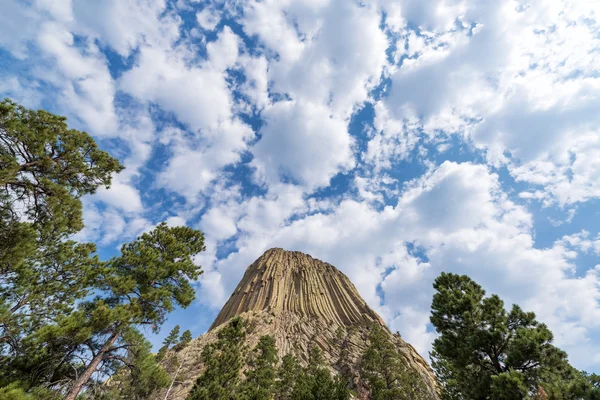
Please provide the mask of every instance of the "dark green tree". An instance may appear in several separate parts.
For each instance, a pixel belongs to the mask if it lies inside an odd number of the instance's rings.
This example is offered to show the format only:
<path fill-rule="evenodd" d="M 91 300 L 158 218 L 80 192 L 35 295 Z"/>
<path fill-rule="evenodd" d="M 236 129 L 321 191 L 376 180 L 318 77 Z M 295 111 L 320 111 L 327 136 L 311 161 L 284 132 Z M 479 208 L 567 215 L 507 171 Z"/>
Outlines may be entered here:
<path fill-rule="evenodd" d="M 582 375 L 568 364 L 566 353 L 552 345 L 553 336 L 546 325 L 537 321 L 533 313 L 524 311 L 515 304 L 508 313 L 502 301 L 496 294 L 486 297 L 483 289 L 468 277 L 443 272 L 434 282 L 435 294 L 433 298 L 431 320 L 440 336 L 433 342 L 432 363 L 442 387 L 444 397 L 452 399 L 523 399 L 532 397 L 541 389 L 554 399 L 579 398 L 570 397 L 575 389 L 572 385 Z"/>
<path fill-rule="evenodd" d="M 193 338 L 190 330 L 185 330 L 182 334 L 179 339 L 179 341 L 173 348 L 174 351 L 179 351 L 185 347 L 188 343 L 192 341 Z"/>
<path fill-rule="evenodd" d="M 187 345 L 193 338 L 190 330 L 185 330 L 179 339 L 179 344 Z"/>
<path fill-rule="evenodd" d="M 157 360 L 162 360 L 172 345 L 177 343 L 178 335 L 179 337 L 180 326 L 176 325 L 170 332 L 167 337 L 163 341 L 163 346 L 159 350 L 157 356 Z"/>
<path fill-rule="evenodd" d="M 118 351 L 128 347 L 124 335 L 135 326 L 148 326 L 157 331 L 167 315 L 176 305 L 187 307 L 195 297 L 194 289 L 189 284 L 189 279 L 196 279 L 202 271 L 200 267 L 193 263 L 193 256 L 204 250 L 204 238 L 201 232 L 185 227 L 169 227 L 164 223 L 159 225 L 151 232 L 145 233 L 133 242 L 122 247 L 121 255 L 107 262 L 101 273 L 98 288 L 100 295 L 93 299 L 81 303 L 77 311 L 61 319 L 55 324 L 48 326 L 36 335 L 38 342 L 66 341 L 73 350 L 69 354 L 84 360 L 81 364 L 81 370 L 69 388 L 65 400 L 74 400 L 82 389 L 86 386 L 95 372 L 109 362 L 123 362 Z"/>
<path fill-rule="evenodd" d="M 275 386 L 276 399 L 281 400 L 290 400 L 292 397 L 293 389 L 298 378 L 302 371 L 301 365 L 295 357 L 291 354 L 287 354 L 282 358 L 282 362 L 277 371 L 277 380 Z"/>
<path fill-rule="evenodd" d="M 373 400 L 408 400 L 427 399 L 431 397 L 420 375 L 409 366 L 406 359 L 398 352 L 390 334 L 377 324 L 374 324 L 371 329 L 368 346 L 363 353 L 360 365 L 361 377 L 367 385 Z"/>
<path fill-rule="evenodd" d="M 319 347 L 314 346 L 310 350 L 308 365 L 301 371 L 293 388 L 291 396 L 291 400 L 345 400 L 350 398 L 350 392 L 347 388 L 344 379 L 338 376 L 333 378 L 329 370 L 325 364 L 322 353 Z"/>
<path fill-rule="evenodd" d="M 17 105 L 8 99 L 0 102 L 0 357 L 15 356 L 22 338 L 58 314 L 70 312 L 74 301 L 87 295 L 98 261 L 92 254 L 96 250 L 93 244 L 80 244 L 64 239 L 83 228 L 80 196 L 95 192 L 98 187 L 109 187 L 112 173 L 119 172 L 122 168 L 118 161 L 100 149 L 88 134 L 67 127 L 65 118 L 43 111 L 33 111 Z"/>
<path fill-rule="evenodd" d="M 57 116 L 42 110 L 37 111 L 29 110 L 6 99 L 0 103 L 0 214 L 5 221 L 20 221 L 24 219 L 31 223 L 42 236 L 50 235 L 63 237 L 78 231 L 83 227 L 80 197 L 94 192 L 99 186 L 108 186 L 111 181 L 111 175 L 123 169 L 118 161 L 105 152 L 100 150 L 90 134 L 67 128 L 65 117 Z M 1 233 L 0 237 L 7 237 Z"/>
<path fill-rule="evenodd" d="M 218 332 L 217 339 L 214 343 L 210 343 L 205 346 L 202 353 L 202 359 L 204 366 L 204 372 L 198 378 L 187 400 L 225 400 L 238 399 L 241 370 L 244 365 L 244 342 L 246 335 L 246 322 L 237 316 Z"/>
<path fill-rule="evenodd" d="M 163 342 L 163 345 L 168 347 L 169 348 L 174 344 L 175 344 L 179 336 L 180 329 L 180 325 L 176 325 L 170 332 Z"/>
<path fill-rule="evenodd" d="M 246 378 L 240 389 L 241 397 L 245 400 L 268 400 L 273 399 L 276 374 L 276 366 L 278 361 L 277 348 L 275 343 L 275 339 L 271 336 L 262 336 L 256 346 L 247 358 L 247 371 L 245 372 Z"/>
<path fill-rule="evenodd" d="M 119 358 L 117 365 L 109 367 L 117 370 L 107 381 L 101 380 L 92 385 L 86 394 L 86 399 L 93 400 L 108 400 L 119 399 L 146 400 L 159 389 L 167 387 L 170 382 L 170 378 L 166 371 L 157 363 L 151 351 L 151 345 L 140 332 L 131 328 L 123 337 L 123 342 L 127 344 L 126 351 Z"/>

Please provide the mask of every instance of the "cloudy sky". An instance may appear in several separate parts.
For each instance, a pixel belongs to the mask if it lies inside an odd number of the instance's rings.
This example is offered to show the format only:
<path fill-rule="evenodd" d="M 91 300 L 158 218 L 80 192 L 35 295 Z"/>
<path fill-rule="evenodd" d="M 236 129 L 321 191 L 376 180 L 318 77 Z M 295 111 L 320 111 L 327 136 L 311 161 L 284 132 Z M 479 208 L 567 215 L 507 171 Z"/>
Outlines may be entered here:
<path fill-rule="evenodd" d="M 596 0 L 359 0 L 223 0 L 211 2 L 196 0 L 3 0 L 0 27 L 0 94 L 33 108 L 42 108 L 68 116 L 70 126 L 88 131 L 127 167 L 110 188 L 84 200 L 86 228 L 78 239 L 96 241 L 104 258 L 116 254 L 118 246 L 163 220 L 204 230 L 208 249 L 198 260 L 206 270 L 198 284 L 198 299 L 189 309 L 176 312 L 153 342 L 158 343 L 175 323 L 203 334 L 249 264 L 271 246 L 304 251 L 337 266 L 351 278 L 366 301 L 425 356 L 435 335 L 428 320 L 433 280 L 442 270 L 468 274 L 491 292 L 534 312 L 555 331 L 556 344 L 566 350 L 576 367 L 600 373 L 600 2 Z"/>

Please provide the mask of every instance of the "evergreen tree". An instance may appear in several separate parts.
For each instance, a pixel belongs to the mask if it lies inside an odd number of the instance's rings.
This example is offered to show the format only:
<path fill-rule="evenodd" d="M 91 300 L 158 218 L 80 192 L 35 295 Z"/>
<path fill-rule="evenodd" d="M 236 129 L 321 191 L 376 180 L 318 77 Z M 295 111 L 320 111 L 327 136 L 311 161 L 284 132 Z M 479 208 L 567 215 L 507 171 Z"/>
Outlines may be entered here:
<path fill-rule="evenodd" d="M 190 331 L 191 330 L 188 330 L 184 331 L 179 340 L 179 343 L 185 345 L 187 345 L 192 339 L 192 335 Z"/>
<path fill-rule="evenodd" d="M 126 353 L 122 355 L 119 364 L 113 367 L 117 371 L 106 382 L 101 380 L 91 387 L 86 395 L 86 399 L 93 400 L 108 400 L 117 399 L 146 400 L 158 389 L 167 387 L 170 382 L 170 377 L 162 367 L 158 365 L 151 351 L 151 345 L 136 329 L 131 329 L 124 335 L 123 342 L 127 343 Z"/>
<path fill-rule="evenodd" d="M 277 350 L 275 339 L 271 336 L 262 336 L 254 349 L 250 354 L 247 361 L 248 369 L 245 374 L 246 378 L 241 387 L 240 392 L 244 400 L 266 400 L 273 399 L 276 374 L 276 366 L 278 361 Z"/>
<path fill-rule="evenodd" d="M 501 299 L 496 294 L 485 298 L 485 291 L 467 276 L 443 273 L 434 282 L 436 293 L 433 298 L 431 321 L 440 336 L 434 341 L 432 354 L 433 366 L 442 385 L 444 397 L 450 399 L 521 399 L 530 398 L 538 392 L 544 392 L 553 399 L 582 398 L 592 398 L 593 388 L 591 382 L 567 363 L 566 353 L 552 345 L 552 334 L 545 324 L 536 321 L 534 313 L 523 312 L 516 304 L 507 312 Z M 577 397 L 576 391 L 584 393 L 583 397 Z"/>
<path fill-rule="evenodd" d="M 362 356 L 360 368 L 362 377 L 368 386 L 373 400 L 406 400 L 429 399 L 430 396 L 422 379 L 417 372 L 410 368 L 406 360 L 398 351 L 390 336 L 381 326 L 374 324 L 369 338 L 369 345 L 365 350 Z"/>
<path fill-rule="evenodd" d="M 229 323 L 218 332 L 218 340 L 205 346 L 202 353 L 202 359 L 204 366 L 204 371 L 197 380 L 187 400 L 230 400 L 239 398 L 238 390 L 238 386 L 240 382 L 240 373 L 244 363 L 243 350 L 243 345 L 246 335 L 245 321 L 238 317 L 232 319 Z"/>
<path fill-rule="evenodd" d="M 163 345 L 159 350 L 156 358 L 157 358 L 158 361 L 162 360 L 166 354 L 173 344 L 175 344 L 177 340 L 179 335 L 180 327 L 179 325 L 176 325 L 170 332 L 167 337 L 163 340 Z"/>
<path fill-rule="evenodd" d="M 148 325 L 157 331 L 164 320 L 166 313 L 171 312 L 176 304 L 186 308 L 194 298 L 194 291 L 189 283 L 189 279 L 196 279 L 201 272 L 201 268 L 193 264 L 192 257 L 199 252 L 204 250 L 204 239 L 202 233 L 186 227 L 168 227 L 164 222 L 151 232 L 142 235 L 132 243 L 123 246 L 121 255 L 109 261 L 102 270 L 99 289 L 102 295 L 81 303 L 77 311 L 59 320 L 36 335 L 36 339 L 39 343 L 50 342 L 66 342 L 69 346 L 69 356 L 75 358 L 91 354 L 91 358 L 83 364 L 77 378 L 69 388 L 65 400 L 73 400 L 90 379 L 93 373 L 108 361 L 120 361 L 118 350 L 128 347 L 123 335 L 133 326 Z"/>
<path fill-rule="evenodd" d="M 287 354 L 282 358 L 282 362 L 277 371 L 277 380 L 275 386 L 276 399 L 281 400 L 291 400 L 294 386 L 298 378 L 302 371 L 302 369 L 297 359 L 292 354 Z"/>
<path fill-rule="evenodd" d="M 163 345 L 169 348 L 174 344 L 175 344 L 177 339 L 178 339 L 180 330 L 180 326 L 176 325 L 170 332 L 163 342 Z"/>
<path fill-rule="evenodd" d="M 100 150 L 94 140 L 87 133 L 67 128 L 65 117 L 57 116 L 42 110 L 38 111 L 29 110 L 6 99 L 0 103 L 0 203 L 3 217 L 18 221 L 27 218 L 41 235 L 71 234 L 80 230 L 83 226 L 81 215 L 81 204 L 78 199 L 83 195 L 93 193 L 100 186 L 109 186 L 112 173 L 119 172 L 123 168 L 118 161 L 105 152 Z"/>
<path fill-rule="evenodd" d="M 179 341 L 173 348 L 174 351 L 179 351 L 185 347 L 188 343 L 192 341 L 193 338 L 191 333 L 188 329 L 182 333 L 182 334 L 179 339 Z"/>
<path fill-rule="evenodd" d="M 0 277 L 0 358 L 18 356 L 21 339 L 57 315 L 69 313 L 75 301 L 87 295 L 99 260 L 92 256 L 96 246 L 90 244 L 79 244 L 64 239 L 83 228 L 80 196 L 93 193 L 98 187 L 109 187 L 113 173 L 123 170 L 118 161 L 102 151 L 87 133 L 67 128 L 65 118 L 43 111 L 26 110 L 7 99 L 0 103 Z"/>
<path fill-rule="evenodd" d="M 315 346 L 310 349 L 308 365 L 303 369 L 299 375 L 292 391 L 291 400 L 344 400 L 349 399 L 350 393 L 342 379 L 338 377 L 332 378 L 330 371 L 326 366 L 320 348 Z"/>

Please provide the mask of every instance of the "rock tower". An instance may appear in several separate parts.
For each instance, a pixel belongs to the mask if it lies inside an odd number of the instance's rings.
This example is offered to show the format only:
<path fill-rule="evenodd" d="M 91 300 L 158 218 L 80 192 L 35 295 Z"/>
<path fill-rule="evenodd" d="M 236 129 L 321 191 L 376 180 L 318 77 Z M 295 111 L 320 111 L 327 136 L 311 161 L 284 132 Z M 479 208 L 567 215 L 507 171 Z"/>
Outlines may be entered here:
<path fill-rule="evenodd" d="M 220 312 L 207 333 L 193 341 L 177 355 L 182 368 L 168 399 L 183 400 L 202 371 L 200 357 L 203 346 L 216 338 L 216 333 L 227 321 L 238 315 L 246 319 L 249 327 L 248 344 L 252 348 L 261 336 L 268 334 L 275 337 L 280 357 L 290 352 L 301 360 L 307 360 L 309 347 L 313 345 L 319 346 L 332 370 L 336 370 L 336 363 L 339 358 L 339 346 L 335 345 L 340 329 L 348 334 L 348 345 L 350 357 L 357 366 L 360 355 L 366 346 L 370 328 L 374 322 L 384 327 L 411 368 L 415 369 L 422 377 L 430 391 L 433 399 L 437 399 L 436 380 L 431 368 L 410 344 L 388 330 L 384 322 L 365 302 L 349 279 L 332 265 L 300 252 L 275 248 L 267 251 L 248 267 L 242 279 Z"/>

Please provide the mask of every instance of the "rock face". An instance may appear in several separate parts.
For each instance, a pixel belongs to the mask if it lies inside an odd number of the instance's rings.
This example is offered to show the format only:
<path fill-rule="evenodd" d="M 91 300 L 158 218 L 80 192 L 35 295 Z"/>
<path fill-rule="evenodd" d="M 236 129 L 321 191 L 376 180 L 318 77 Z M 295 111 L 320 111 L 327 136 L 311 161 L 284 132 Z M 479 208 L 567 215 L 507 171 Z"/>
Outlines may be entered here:
<path fill-rule="evenodd" d="M 215 339 L 216 333 L 230 319 L 239 315 L 249 322 L 248 346 L 253 347 L 262 335 L 268 334 L 275 337 L 280 357 L 290 352 L 302 360 L 306 360 L 310 345 L 319 345 L 332 370 L 336 370 L 340 349 L 335 340 L 340 330 L 347 333 L 350 358 L 357 365 L 361 353 L 366 346 L 370 328 L 374 322 L 384 327 L 411 368 L 419 372 L 430 390 L 432 399 L 437 399 L 437 385 L 433 372 L 427 363 L 410 344 L 388 330 L 383 321 L 364 301 L 348 278 L 333 266 L 303 253 L 274 248 L 267 251 L 247 269 L 244 276 L 206 334 L 195 340 L 177 355 L 181 366 L 177 380 L 168 398 L 183 400 L 202 371 L 200 356 L 204 345 Z"/>

